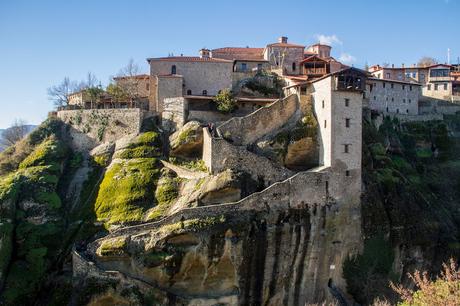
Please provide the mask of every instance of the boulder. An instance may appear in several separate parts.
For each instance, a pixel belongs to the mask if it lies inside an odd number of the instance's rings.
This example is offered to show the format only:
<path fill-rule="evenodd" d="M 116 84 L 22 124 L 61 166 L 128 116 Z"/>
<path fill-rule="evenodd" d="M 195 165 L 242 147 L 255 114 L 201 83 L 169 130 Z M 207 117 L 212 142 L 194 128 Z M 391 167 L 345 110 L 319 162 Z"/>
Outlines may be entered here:
<path fill-rule="evenodd" d="M 191 121 L 186 123 L 183 127 L 174 133 L 169 137 L 170 145 L 170 154 L 174 156 L 185 157 L 185 158 L 200 157 L 201 155 L 203 143 L 203 133 L 201 124 L 197 121 Z"/>

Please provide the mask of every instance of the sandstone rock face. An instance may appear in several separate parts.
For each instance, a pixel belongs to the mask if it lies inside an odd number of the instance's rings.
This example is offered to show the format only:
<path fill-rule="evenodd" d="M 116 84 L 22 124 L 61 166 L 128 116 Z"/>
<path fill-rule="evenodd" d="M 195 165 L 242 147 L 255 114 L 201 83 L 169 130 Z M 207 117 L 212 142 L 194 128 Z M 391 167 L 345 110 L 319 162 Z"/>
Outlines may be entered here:
<path fill-rule="evenodd" d="M 291 141 L 287 146 L 287 150 L 284 161 L 285 166 L 290 169 L 306 169 L 311 168 L 318 164 L 319 148 L 318 148 L 316 140 L 310 137 L 306 137 L 295 141 Z"/>
<path fill-rule="evenodd" d="M 170 141 L 170 151 L 171 155 L 183 157 L 199 157 L 201 154 L 203 143 L 203 133 L 201 124 L 197 121 L 191 121 L 186 123 L 183 127 L 171 135 L 169 139 Z"/>

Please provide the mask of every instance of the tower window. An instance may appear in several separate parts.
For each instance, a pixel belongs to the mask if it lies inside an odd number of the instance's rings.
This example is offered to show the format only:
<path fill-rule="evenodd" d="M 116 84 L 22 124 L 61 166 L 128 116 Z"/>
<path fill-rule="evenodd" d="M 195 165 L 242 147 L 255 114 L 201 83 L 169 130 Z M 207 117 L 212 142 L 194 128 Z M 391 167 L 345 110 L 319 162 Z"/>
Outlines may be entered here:
<path fill-rule="evenodd" d="M 345 106 L 348 107 L 349 105 L 350 99 L 346 98 L 345 99 Z"/>
<path fill-rule="evenodd" d="M 350 126 L 350 118 L 346 118 L 345 121 L 345 125 L 348 129 Z"/>
<path fill-rule="evenodd" d="M 347 144 L 344 144 L 344 153 L 349 153 L 349 146 L 351 145 Z"/>
<path fill-rule="evenodd" d="M 203 90 L 202 93 L 203 96 L 207 96 L 207 90 Z"/>
<path fill-rule="evenodd" d="M 192 93 L 193 92 L 189 89 L 188 91 L 187 89 L 187 95 L 191 95 Z"/>
<path fill-rule="evenodd" d="M 327 120 L 324 120 L 324 128 L 327 128 Z"/>
<path fill-rule="evenodd" d="M 391 86 L 392 90 L 394 88 L 394 84 L 392 82 Z"/>
<path fill-rule="evenodd" d="M 325 108 L 325 102 L 326 101 L 322 100 L 322 108 Z"/>
<path fill-rule="evenodd" d="M 171 70 L 171 74 L 174 75 L 176 74 L 176 65 L 172 65 Z"/>
<path fill-rule="evenodd" d="M 347 170 L 346 169 L 345 174 L 348 178 L 350 176 L 350 172 L 351 171 Z"/>
<path fill-rule="evenodd" d="M 292 64 L 292 70 L 295 71 L 296 71 L 296 64 L 294 61 Z"/>

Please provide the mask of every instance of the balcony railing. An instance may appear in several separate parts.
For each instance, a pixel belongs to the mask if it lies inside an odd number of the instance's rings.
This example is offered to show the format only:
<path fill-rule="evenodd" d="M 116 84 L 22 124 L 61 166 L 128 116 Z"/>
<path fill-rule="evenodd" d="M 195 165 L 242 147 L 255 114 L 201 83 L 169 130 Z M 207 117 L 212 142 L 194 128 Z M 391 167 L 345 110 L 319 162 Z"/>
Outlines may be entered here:
<path fill-rule="evenodd" d="M 304 68 L 304 73 L 307 74 L 326 74 L 326 69 L 324 68 Z"/>

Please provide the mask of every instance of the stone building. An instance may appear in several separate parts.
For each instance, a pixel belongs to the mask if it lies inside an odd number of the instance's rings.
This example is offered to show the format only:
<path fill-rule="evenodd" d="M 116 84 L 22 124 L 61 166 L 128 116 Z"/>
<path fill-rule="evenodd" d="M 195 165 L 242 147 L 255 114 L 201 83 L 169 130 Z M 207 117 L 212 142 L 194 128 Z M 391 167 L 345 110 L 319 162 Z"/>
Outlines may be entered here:
<path fill-rule="evenodd" d="M 380 79 L 401 81 L 410 82 L 417 82 L 421 84 L 422 95 L 427 97 L 446 100 L 452 100 L 452 93 L 453 83 L 451 75 L 451 66 L 443 64 L 435 64 L 437 65 L 425 66 L 422 67 L 414 65 L 410 67 L 406 67 L 403 65 L 400 67 L 384 67 L 377 65 L 369 67 L 369 70 L 375 77 Z"/>
<path fill-rule="evenodd" d="M 366 92 L 366 96 L 368 100 L 368 105 L 370 109 L 386 114 L 391 113 L 395 114 L 418 115 L 419 102 L 421 91 L 421 86 L 419 83 L 407 81 L 385 80 L 374 78 L 368 78 Z"/>
<path fill-rule="evenodd" d="M 301 70 L 299 66 L 300 62 L 304 57 L 304 52 L 305 46 L 296 44 L 288 43 L 288 38 L 283 36 L 278 39 L 278 42 L 269 44 L 265 47 L 264 52 L 264 58 L 269 61 L 270 66 L 281 69 L 283 76 L 284 74 L 291 75 L 297 75 L 301 73 Z"/>

